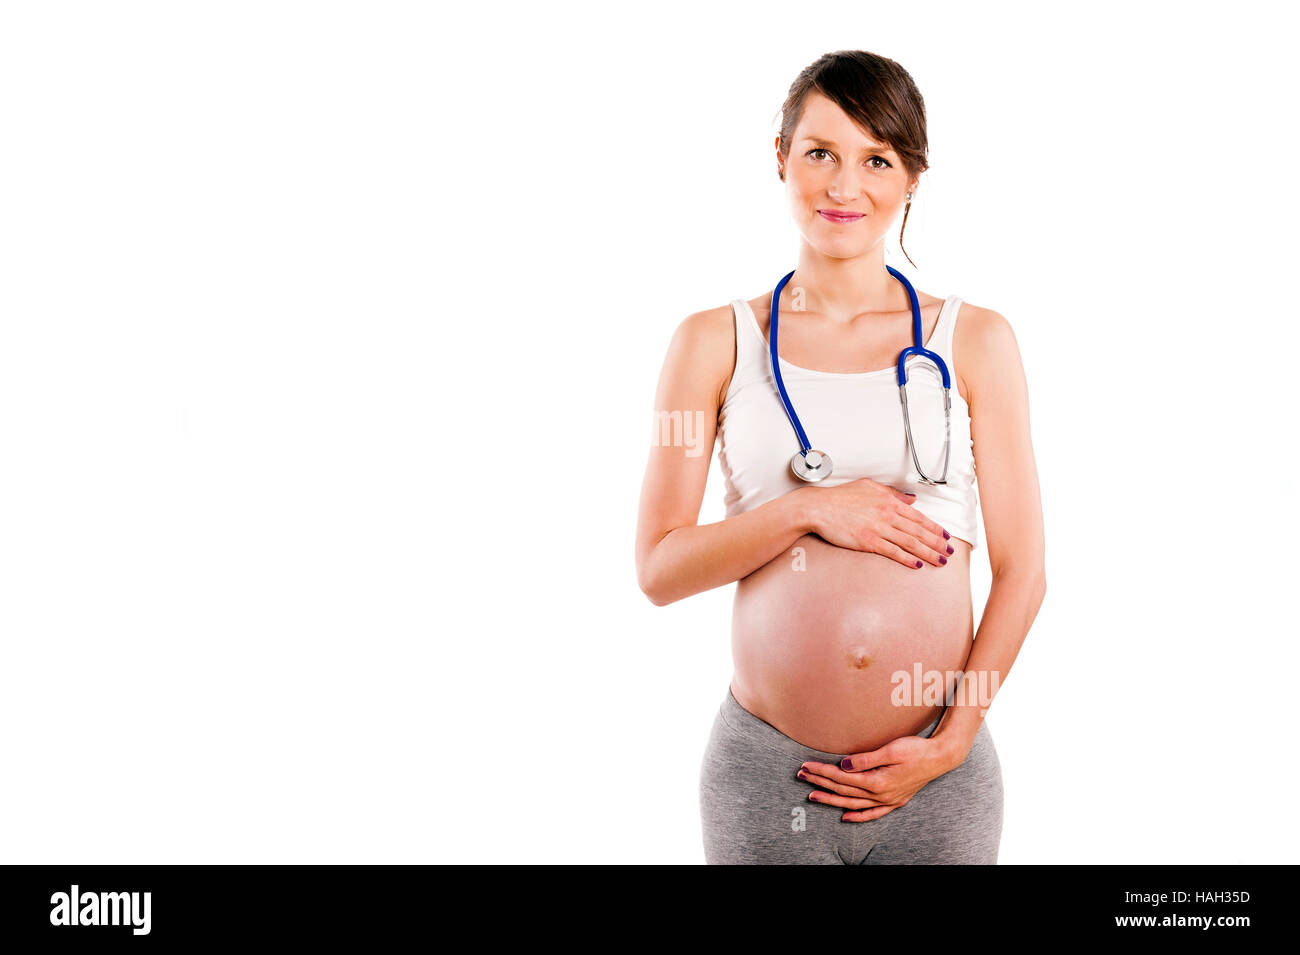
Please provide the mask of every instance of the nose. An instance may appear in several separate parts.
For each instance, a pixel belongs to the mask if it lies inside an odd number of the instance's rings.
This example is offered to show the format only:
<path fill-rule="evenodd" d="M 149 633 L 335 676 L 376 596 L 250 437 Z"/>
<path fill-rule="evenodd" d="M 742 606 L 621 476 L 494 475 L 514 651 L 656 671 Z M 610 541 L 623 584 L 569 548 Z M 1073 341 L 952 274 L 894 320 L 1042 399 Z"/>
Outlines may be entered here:
<path fill-rule="evenodd" d="M 841 165 L 832 178 L 828 190 L 832 198 L 838 202 L 845 203 L 855 201 L 861 196 L 863 191 L 857 170 L 846 165 Z"/>

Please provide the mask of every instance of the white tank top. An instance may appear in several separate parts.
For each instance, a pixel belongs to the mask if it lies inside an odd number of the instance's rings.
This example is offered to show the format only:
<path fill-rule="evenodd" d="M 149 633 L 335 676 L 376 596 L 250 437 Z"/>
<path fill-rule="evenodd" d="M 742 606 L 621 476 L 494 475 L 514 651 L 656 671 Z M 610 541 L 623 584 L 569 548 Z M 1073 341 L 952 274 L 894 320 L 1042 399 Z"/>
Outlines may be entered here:
<path fill-rule="evenodd" d="M 832 487 L 865 477 L 917 494 L 912 506 L 973 547 L 978 547 L 978 505 L 969 410 L 958 389 L 952 344 L 961 298 L 948 296 L 926 347 L 942 356 L 950 376 L 951 423 L 950 454 L 945 486 L 923 484 L 908 451 L 895 362 L 888 368 L 862 373 L 833 373 L 800 368 L 780 358 L 785 389 L 813 448 L 825 451 L 832 458 L 833 472 L 817 486 Z M 743 513 L 805 484 L 790 470 L 790 459 L 801 445 L 783 405 L 770 368 L 769 346 L 747 301 L 732 300 L 736 329 L 736 367 L 719 413 L 720 465 L 724 476 L 726 517 Z M 923 470 L 934 479 L 942 473 L 944 423 L 941 376 L 932 362 L 914 354 L 907 359 L 909 415 Z"/>

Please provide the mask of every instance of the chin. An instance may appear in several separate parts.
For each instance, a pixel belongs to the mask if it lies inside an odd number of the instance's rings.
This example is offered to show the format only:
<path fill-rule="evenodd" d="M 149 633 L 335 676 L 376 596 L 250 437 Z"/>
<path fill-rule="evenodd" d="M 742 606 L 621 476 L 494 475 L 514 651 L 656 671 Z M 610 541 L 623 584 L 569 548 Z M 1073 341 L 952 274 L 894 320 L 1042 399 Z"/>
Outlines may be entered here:
<path fill-rule="evenodd" d="M 846 242 L 836 242 L 818 241 L 806 235 L 810 245 L 820 253 L 829 258 L 850 259 L 859 257 L 870 251 L 871 247 L 870 243 L 855 242 L 851 244 Z"/>

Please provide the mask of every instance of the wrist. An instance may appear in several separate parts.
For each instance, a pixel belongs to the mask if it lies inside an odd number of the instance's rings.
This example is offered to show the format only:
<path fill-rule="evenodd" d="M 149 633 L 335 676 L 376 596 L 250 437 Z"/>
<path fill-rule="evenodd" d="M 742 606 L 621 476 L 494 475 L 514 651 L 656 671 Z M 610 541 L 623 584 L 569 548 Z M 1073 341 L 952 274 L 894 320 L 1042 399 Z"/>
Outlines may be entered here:
<path fill-rule="evenodd" d="M 945 730 L 935 732 L 930 738 L 938 747 L 939 754 L 944 763 L 951 769 L 961 765 L 967 757 L 974 742 L 973 736 L 969 736 L 955 727 L 950 727 Z"/>
<path fill-rule="evenodd" d="M 811 485 L 804 485 L 784 496 L 789 502 L 794 529 L 801 535 L 820 532 L 820 498 L 818 493 L 821 489 Z"/>

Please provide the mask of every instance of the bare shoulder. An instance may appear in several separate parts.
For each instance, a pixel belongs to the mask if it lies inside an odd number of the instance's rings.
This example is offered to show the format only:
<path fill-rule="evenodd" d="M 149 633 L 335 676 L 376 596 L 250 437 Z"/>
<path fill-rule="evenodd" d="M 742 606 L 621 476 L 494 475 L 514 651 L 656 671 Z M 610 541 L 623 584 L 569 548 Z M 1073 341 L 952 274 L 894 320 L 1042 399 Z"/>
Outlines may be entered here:
<path fill-rule="evenodd" d="M 720 407 L 734 371 L 736 346 L 733 311 L 730 303 L 692 313 L 682 320 L 676 328 L 670 348 L 670 358 L 683 375 L 688 376 L 696 386 L 708 381 Z"/>
<path fill-rule="evenodd" d="M 963 301 L 953 336 L 953 349 L 959 384 L 968 401 L 972 385 L 978 390 L 981 381 L 985 382 L 1010 374 L 1020 367 L 1019 349 L 1011 324 L 1002 314 L 992 309 Z"/>

